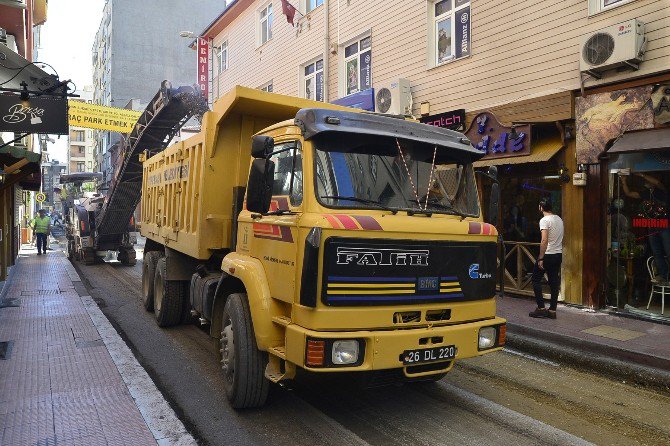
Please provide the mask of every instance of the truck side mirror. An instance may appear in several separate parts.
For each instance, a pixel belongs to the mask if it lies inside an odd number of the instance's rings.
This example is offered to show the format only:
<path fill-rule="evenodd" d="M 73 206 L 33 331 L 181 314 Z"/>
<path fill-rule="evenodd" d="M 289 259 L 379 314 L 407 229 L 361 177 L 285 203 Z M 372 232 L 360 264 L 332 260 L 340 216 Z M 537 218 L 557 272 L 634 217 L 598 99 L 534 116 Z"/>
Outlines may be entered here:
<path fill-rule="evenodd" d="M 272 137 L 260 135 L 256 135 L 252 137 L 252 143 L 251 154 L 254 159 L 258 159 L 265 158 L 273 151 L 274 145 L 274 140 Z"/>
<path fill-rule="evenodd" d="M 488 222 L 492 225 L 497 227 L 498 225 L 499 204 L 500 196 L 500 189 L 498 181 L 491 183 L 491 191 L 489 207 L 488 212 Z"/>
<path fill-rule="evenodd" d="M 272 194 L 274 177 L 275 164 L 272 160 L 264 159 L 254 159 L 252 163 L 247 189 L 246 209 L 252 212 L 264 214 L 269 211 Z"/>

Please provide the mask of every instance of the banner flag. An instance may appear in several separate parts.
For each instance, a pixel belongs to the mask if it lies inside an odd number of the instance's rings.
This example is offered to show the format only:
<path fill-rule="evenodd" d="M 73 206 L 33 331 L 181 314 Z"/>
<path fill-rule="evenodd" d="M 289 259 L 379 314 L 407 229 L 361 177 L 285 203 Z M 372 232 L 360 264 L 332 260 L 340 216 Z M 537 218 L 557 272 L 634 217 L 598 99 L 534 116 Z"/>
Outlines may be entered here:
<path fill-rule="evenodd" d="M 112 131 L 122 133 L 130 133 L 142 112 L 133 110 L 97 105 L 75 100 L 68 100 L 69 110 L 69 126 Z"/>

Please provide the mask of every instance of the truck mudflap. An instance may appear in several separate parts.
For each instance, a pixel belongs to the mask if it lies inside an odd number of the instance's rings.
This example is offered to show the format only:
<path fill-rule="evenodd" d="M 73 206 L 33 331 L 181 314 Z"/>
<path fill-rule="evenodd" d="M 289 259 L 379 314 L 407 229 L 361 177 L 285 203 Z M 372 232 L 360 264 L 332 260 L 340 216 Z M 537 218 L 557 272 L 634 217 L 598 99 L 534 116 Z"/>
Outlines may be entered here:
<path fill-rule="evenodd" d="M 447 372 L 453 367 L 454 361 L 474 357 L 501 350 L 505 343 L 506 319 L 496 317 L 491 319 L 462 324 L 401 330 L 372 331 L 319 332 L 291 324 L 286 327 L 286 360 L 309 371 L 320 372 L 371 371 L 375 370 L 402 369 L 406 377 L 417 377 Z"/>

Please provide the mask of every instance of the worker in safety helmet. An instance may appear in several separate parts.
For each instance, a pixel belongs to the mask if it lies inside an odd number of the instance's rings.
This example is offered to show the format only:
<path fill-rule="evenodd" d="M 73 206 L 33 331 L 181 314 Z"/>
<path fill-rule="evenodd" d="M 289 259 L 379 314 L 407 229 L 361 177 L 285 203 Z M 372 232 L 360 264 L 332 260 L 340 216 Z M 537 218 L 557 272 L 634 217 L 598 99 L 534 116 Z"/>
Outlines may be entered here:
<path fill-rule="evenodd" d="M 51 229 L 51 218 L 46 215 L 46 211 L 44 209 L 40 209 L 37 216 L 33 220 L 32 225 L 33 229 L 36 234 L 38 255 L 41 255 L 42 253 L 46 254 L 48 239 Z"/>

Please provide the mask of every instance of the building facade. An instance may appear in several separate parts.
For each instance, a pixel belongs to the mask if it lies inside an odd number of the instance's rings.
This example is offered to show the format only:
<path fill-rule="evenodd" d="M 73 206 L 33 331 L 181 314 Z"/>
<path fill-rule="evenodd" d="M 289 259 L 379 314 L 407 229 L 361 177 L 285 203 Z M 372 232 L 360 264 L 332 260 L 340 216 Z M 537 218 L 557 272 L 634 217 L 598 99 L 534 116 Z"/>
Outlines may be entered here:
<path fill-rule="evenodd" d="M 566 224 L 561 300 L 591 307 L 641 305 L 636 296 L 648 295 L 651 284 L 639 266 L 649 257 L 649 243 L 639 249 L 644 251 L 626 271 L 627 259 L 612 249 L 610 204 L 612 185 L 601 155 L 628 131 L 664 125 L 649 119 L 637 126 L 630 125 L 636 110 L 652 108 L 652 91 L 670 83 L 670 5 L 667 0 L 581 0 L 561 1 L 513 0 L 503 3 L 492 0 L 416 0 L 407 2 L 303 0 L 289 1 L 298 11 L 292 20 L 283 14 L 282 0 L 240 0 L 231 3 L 200 35 L 210 40 L 213 72 L 212 100 L 217 99 L 236 84 L 389 113 L 411 115 L 428 123 L 462 130 L 485 155 L 475 166 L 482 169 L 495 164 L 500 170 L 502 195 L 500 227 L 505 239 L 505 290 L 518 294 L 531 294 L 530 273 L 539 253 L 538 200 L 549 197 Z M 584 143 L 591 136 L 579 130 L 594 117 L 590 124 L 608 128 L 599 141 Z M 479 185 L 482 196 L 487 197 L 488 184 L 482 180 Z M 612 266 L 614 258 L 623 262 L 625 272 Z M 645 240 L 648 234 L 636 233 L 628 238 Z M 633 48 L 626 54 L 616 52 L 620 46 Z M 626 276 L 622 281 L 607 279 L 614 268 L 613 277 Z M 620 61 L 615 67 L 606 64 L 610 59 Z M 612 299 L 612 293 L 629 299 Z"/>
<path fill-rule="evenodd" d="M 94 150 L 95 146 L 94 131 L 86 128 L 70 126 L 68 141 L 67 163 L 68 173 L 81 172 L 92 172 L 94 168 Z M 93 86 L 85 86 L 80 93 L 80 97 L 74 100 L 84 101 L 90 103 L 93 101 Z"/>
<path fill-rule="evenodd" d="M 220 10 L 221 2 L 217 0 L 206 0 L 198 2 L 197 6 L 187 0 L 150 0 L 139 2 L 128 0 L 107 0 L 92 50 L 93 76 L 94 88 L 93 103 L 122 108 L 132 100 L 138 100 L 144 104 L 148 103 L 157 92 L 163 80 L 168 80 L 175 85 L 193 85 L 196 81 L 196 64 L 192 52 L 187 45 L 188 41 L 180 36 L 180 32 L 198 30 L 205 26 Z M 121 139 L 120 134 L 96 131 L 94 135 L 96 170 L 103 172 L 103 189 L 109 185 L 113 169 L 108 150 Z"/>
<path fill-rule="evenodd" d="M 60 197 L 59 193 L 53 190 L 60 185 L 60 176 L 67 173 L 68 165 L 56 160 L 42 163 L 42 178 L 43 192 L 46 197 L 43 203 L 38 203 L 38 209 L 55 210 L 61 212 L 60 203 Z"/>
<path fill-rule="evenodd" d="M 0 161 L 2 172 L 0 176 L 0 228 L 2 233 L 0 239 L 0 281 L 5 280 L 8 269 L 14 264 L 21 242 L 29 240 L 27 224 L 32 217 L 34 198 L 32 192 L 40 189 L 40 164 L 41 160 L 40 145 L 36 135 L 0 130 Z M 19 88 L 22 81 L 33 87 L 35 82 L 43 80 L 46 73 L 29 62 L 37 61 L 37 54 L 40 38 L 40 28 L 47 20 L 47 0 L 18 0 L 10 2 L 0 2 L 0 88 Z M 16 91 L 2 91 L 0 94 L 16 95 Z M 29 66 L 17 74 L 17 68 Z"/>

